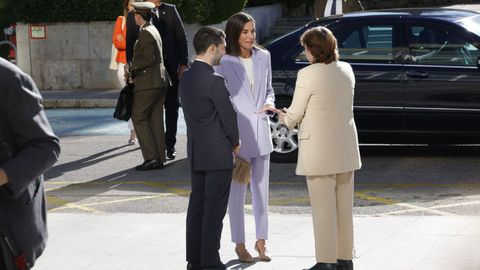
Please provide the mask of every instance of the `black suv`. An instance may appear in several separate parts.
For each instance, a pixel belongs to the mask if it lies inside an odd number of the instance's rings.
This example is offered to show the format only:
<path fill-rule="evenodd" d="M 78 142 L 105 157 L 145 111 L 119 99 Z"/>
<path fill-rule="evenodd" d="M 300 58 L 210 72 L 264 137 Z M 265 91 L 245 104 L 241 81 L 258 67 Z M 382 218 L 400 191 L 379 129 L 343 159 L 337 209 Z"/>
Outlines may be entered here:
<path fill-rule="evenodd" d="M 289 107 L 295 87 L 297 71 L 309 64 L 298 40 L 303 32 L 312 27 L 326 26 L 333 32 L 338 41 L 340 60 L 348 62 L 352 65 L 356 79 L 354 106 L 354 113 L 361 143 L 376 143 L 399 144 L 407 143 L 424 144 L 453 144 L 480 143 L 480 13 L 471 11 L 448 9 L 394 9 L 352 13 L 324 18 L 311 22 L 304 27 L 277 39 L 265 45 L 272 55 L 273 83 L 277 99 L 276 104 L 278 108 Z M 295 162 L 298 144 L 296 130 L 288 130 L 274 118 L 271 120 L 272 138 L 275 149 L 271 160 L 278 162 Z"/>

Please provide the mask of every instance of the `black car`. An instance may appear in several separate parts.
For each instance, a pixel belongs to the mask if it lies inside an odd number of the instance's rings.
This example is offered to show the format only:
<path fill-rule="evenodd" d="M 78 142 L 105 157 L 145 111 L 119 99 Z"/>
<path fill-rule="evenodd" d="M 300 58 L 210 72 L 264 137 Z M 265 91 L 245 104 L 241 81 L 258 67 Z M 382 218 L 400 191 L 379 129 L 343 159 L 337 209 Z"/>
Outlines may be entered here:
<path fill-rule="evenodd" d="M 265 45 L 272 55 L 272 69 L 273 85 L 276 95 L 276 104 L 278 108 L 289 107 L 293 95 L 297 71 L 309 64 L 299 40 L 303 32 L 312 27 L 324 26 L 330 29 L 337 38 L 340 60 L 348 62 L 352 65 L 356 79 L 354 106 L 354 112 L 360 143 L 412 144 L 453 144 L 480 143 L 480 14 L 472 11 L 448 9 L 394 9 L 352 13 L 324 18 L 311 22 L 304 27 L 277 39 Z M 289 130 L 274 118 L 271 122 L 273 142 L 275 149 L 271 160 L 278 162 L 295 162 L 298 144 L 296 130 Z"/>

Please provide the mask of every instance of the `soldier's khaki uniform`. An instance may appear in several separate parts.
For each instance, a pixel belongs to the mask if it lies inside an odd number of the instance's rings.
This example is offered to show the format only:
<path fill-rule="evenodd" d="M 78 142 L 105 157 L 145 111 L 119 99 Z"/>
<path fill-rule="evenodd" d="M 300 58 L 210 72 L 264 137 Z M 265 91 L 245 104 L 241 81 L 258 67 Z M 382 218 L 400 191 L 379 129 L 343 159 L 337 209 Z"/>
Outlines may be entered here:
<path fill-rule="evenodd" d="M 152 27 L 149 22 L 141 27 L 138 39 L 134 47 L 134 51 L 131 66 L 135 76 L 135 85 L 132 112 L 132 119 L 138 138 L 141 150 L 144 160 L 150 160 L 155 159 L 164 162 L 166 161 L 165 152 L 163 109 L 165 97 L 169 84 L 169 79 L 164 67 L 162 48 L 157 46 L 162 42 L 159 34 L 157 36 L 158 40 L 150 33 Z"/>

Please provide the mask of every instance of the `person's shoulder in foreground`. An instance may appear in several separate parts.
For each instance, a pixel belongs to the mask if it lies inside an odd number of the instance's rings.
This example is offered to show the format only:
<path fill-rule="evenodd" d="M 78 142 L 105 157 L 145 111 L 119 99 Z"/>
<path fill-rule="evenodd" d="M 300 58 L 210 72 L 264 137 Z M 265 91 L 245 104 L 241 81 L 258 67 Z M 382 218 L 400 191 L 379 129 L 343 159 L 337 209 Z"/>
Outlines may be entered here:
<path fill-rule="evenodd" d="M 38 101 L 39 106 L 40 110 L 44 108 L 41 105 L 41 100 L 42 98 L 32 78 L 18 67 L 12 63 L 0 57 L 0 83 L 2 84 L 1 91 L 4 94 L 9 94 L 10 89 L 19 89 L 14 93 L 10 93 L 12 96 L 16 96 L 21 92 L 22 94 L 26 94 L 30 96 L 34 99 Z M 17 91 L 22 89 L 23 91 Z M 5 98 L 4 101 L 8 101 Z M 27 107 L 23 109 L 28 109 Z"/>
<path fill-rule="evenodd" d="M 1 71 L 0 76 L 4 77 L 11 76 L 15 74 L 19 74 L 26 75 L 22 70 L 15 65 L 11 63 L 3 58 L 0 57 L 0 68 L 2 69 L 2 73 Z"/>
<path fill-rule="evenodd" d="M 33 266 L 35 261 L 42 253 L 45 247 L 47 237 L 46 222 L 46 209 L 42 175 L 57 161 L 60 153 L 60 147 L 58 139 L 53 132 L 45 115 L 41 101 L 41 97 L 37 88 L 31 77 L 9 62 L 0 58 L 0 82 L 2 86 L 0 90 L 0 138 L 3 148 L 2 158 L 0 165 L 0 170 L 4 178 L 3 185 L 0 190 L 0 226 L 4 227 L 5 231 L 10 233 L 19 250 L 23 252 L 25 256 L 23 260 Z"/>

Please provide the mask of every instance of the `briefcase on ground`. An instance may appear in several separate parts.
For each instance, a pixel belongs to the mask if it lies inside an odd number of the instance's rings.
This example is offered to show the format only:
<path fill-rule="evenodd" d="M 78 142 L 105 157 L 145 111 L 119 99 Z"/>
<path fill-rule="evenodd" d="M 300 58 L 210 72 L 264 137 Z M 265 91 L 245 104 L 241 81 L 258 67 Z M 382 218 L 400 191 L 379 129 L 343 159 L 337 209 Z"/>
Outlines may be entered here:
<path fill-rule="evenodd" d="M 250 182 L 251 172 L 251 164 L 247 160 L 243 159 L 236 155 L 235 160 L 235 166 L 233 170 L 233 172 L 232 179 L 242 184 L 247 184 Z"/>
<path fill-rule="evenodd" d="M 127 83 L 123 89 L 120 92 L 117 102 L 114 114 L 113 115 L 114 118 L 120 120 L 127 121 L 131 118 L 133 99 L 133 93 L 134 85 L 129 83 Z"/>

